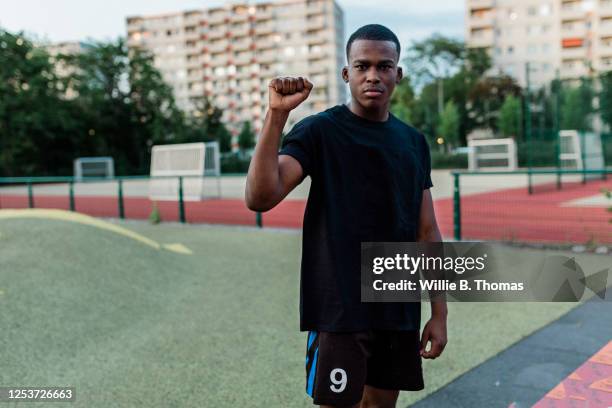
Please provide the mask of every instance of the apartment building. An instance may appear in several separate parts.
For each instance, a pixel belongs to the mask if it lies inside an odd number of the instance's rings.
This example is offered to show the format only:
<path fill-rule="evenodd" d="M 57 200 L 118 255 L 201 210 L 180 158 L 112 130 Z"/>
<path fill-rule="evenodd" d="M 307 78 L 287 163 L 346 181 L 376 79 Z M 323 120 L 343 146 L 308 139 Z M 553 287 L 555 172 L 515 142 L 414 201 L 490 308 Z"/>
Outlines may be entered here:
<path fill-rule="evenodd" d="M 503 72 L 516 77 L 522 86 L 526 86 L 527 63 L 529 63 L 530 83 L 533 87 L 538 87 L 555 78 L 558 69 L 561 78 L 565 80 L 573 80 L 592 73 L 612 70 L 612 0 L 466 0 L 466 39 L 468 46 L 487 49 L 492 58 L 495 72 Z"/>
<path fill-rule="evenodd" d="M 173 89 L 179 107 L 198 115 L 198 105 L 193 102 L 203 96 L 209 97 L 213 104 L 223 110 L 223 120 L 235 136 L 245 121 L 250 121 L 257 133 L 261 128 L 268 96 L 268 83 L 274 76 L 306 76 L 316 85 L 309 99 L 291 114 L 288 126 L 308 115 L 325 109 L 346 100 L 346 87 L 340 76 L 341 68 L 344 64 L 344 13 L 334 0 L 282 0 L 272 2 L 231 2 L 219 7 L 155 16 L 136 16 L 127 18 L 128 47 L 147 49 L 153 53 L 156 66 Z"/>

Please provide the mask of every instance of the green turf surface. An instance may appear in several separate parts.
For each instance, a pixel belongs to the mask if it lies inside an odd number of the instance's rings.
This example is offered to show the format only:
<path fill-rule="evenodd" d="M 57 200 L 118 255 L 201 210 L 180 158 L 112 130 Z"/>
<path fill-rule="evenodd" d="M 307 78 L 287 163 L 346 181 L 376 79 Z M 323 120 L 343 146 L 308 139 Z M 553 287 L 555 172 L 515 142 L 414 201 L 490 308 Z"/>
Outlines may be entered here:
<path fill-rule="evenodd" d="M 194 252 L 190 256 L 152 248 L 127 237 L 88 226 L 62 221 L 15 219 L 0 221 L 0 385 L 68 385 L 77 387 L 77 404 L 47 404 L 53 407 L 307 407 L 312 406 L 304 391 L 304 358 L 306 335 L 298 331 L 298 306 L 300 235 L 295 233 L 205 226 L 157 225 L 131 222 L 119 224 L 161 243 L 182 243 Z M 417 400 L 569 310 L 574 304 L 453 304 L 449 308 L 449 343 L 443 358 L 425 362 L 426 392 L 402 393 L 401 406 Z"/>

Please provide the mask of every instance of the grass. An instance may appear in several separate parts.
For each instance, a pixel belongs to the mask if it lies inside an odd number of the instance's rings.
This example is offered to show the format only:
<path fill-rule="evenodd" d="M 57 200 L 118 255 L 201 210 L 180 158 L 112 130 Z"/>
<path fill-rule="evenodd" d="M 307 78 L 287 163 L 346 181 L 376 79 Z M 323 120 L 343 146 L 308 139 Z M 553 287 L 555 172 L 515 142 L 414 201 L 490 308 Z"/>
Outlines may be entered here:
<path fill-rule="evenodd" d="M 306 336 L 298 331 L 298 309 L 300 234 L 205 226 L 157 225 L 127 222 L 119 224 L 161 243 L 180 243 L 192 250 L 193 256 L 153 248 L 112 232 L 68 222 L 47 220 L 13 219 L 0 221 L 0 348 L 0 385 L 75 385 L 78 400 L 70 407 L 269 407 L 312 407 L 304 391 L 305 380 L 304 359 Z M 449 343 L 443 358 L 425 362 L 426 392 L 402 393 L 400 402 L 404 406 L 421 398 L 569 310 L 574 304 L 517 303 L 513 304 L 452 303 L 449 309 Z"/>

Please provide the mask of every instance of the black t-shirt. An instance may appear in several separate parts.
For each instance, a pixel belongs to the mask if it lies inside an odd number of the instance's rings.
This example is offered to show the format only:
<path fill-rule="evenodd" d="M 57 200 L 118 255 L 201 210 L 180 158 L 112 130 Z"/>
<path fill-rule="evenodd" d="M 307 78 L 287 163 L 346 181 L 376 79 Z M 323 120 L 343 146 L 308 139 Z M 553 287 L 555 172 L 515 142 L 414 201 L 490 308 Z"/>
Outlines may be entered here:
<path fill-rule="evenodd" d="M 423 190 L 432 187 L 429 149 L 425 137 L 416 130 L 390 114 L 386 122 L 371 121 L 353 114 L 346 105 L 338 105 L 323 112 L 306 118 L 297 123 L 284 138 L 280 154 L 290 155 L 300 162 L 305 175 L 311 176 L 311 186 L 304 216 L 300 292 L 300 327 L 302 331 L 358 331 L 370 329 L 418 330 L 420 326 L 420 303 L 361 303 L 360 268 L 361 242 L 416 241 Z"/>

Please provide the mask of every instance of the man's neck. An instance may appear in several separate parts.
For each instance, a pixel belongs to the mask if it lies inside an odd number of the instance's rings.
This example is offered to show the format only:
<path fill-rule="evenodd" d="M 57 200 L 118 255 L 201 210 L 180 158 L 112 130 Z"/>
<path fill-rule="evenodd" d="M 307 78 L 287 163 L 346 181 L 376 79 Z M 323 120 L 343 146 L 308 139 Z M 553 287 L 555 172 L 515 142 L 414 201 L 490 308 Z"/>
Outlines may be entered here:
<path fill-rule="evenodd" d="M 379 110 L 369 110 L 365 109 L 355 101 L 351 101 L 348 105 L 349 110 L 356 115 L 368 120 L 373 121 L 380 122 L 384 122 L 388 120 L 389 114 L 388 109 L 388 105 L 386 105 Z"/>

